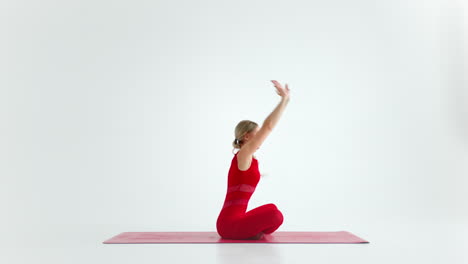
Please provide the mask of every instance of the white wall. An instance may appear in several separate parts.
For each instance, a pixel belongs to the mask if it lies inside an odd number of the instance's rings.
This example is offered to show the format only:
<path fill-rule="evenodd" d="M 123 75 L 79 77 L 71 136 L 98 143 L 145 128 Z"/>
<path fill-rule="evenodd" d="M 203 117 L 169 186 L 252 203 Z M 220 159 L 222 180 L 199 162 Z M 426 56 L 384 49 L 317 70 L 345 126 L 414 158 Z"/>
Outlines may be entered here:
<path fill-rule="evenodd" d="M 257 153 L 261 172 L 267 174 L 260 182 L 249 204 L 250 209 L 273 201 L 286 218 L 279 230 L 345 230 L 365 232 L 367 222 L 390 224 L 394 221 L 467 220 L 468 130 L 468 97 L 466 75 L 467 22 L 463 20 L 462 1 L 369 1 L 85 1 L 49 1 L 8 1 L 0 3 L 0 74 L 0 201 L 3 211 L 0 223 L 2 231 L 15 230 L 12 239 L 58 230 L 70 232 L 97 230 L 112 234 L 127 231 L 215 231 L 215 222 L 224 200 L 235 126 L 240 120 L 249 119 L 261 123 L 280 100 L 269 80 L 275 79 L 290 86 L 291 101 L 274 131 Z"/>

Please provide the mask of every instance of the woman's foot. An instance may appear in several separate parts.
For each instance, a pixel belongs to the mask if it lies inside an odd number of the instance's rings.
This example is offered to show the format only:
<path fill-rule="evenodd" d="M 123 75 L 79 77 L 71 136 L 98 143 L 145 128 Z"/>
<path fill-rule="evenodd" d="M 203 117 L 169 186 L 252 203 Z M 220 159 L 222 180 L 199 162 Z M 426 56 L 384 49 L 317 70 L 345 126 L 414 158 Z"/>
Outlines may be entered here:
<path fill-rule="evenodd" d="M 246 239 L 249 240 L 257 240 L 263 238 L 264 233 L 263 232 L 259 232 L 258 234 L 252 237 Z"/>

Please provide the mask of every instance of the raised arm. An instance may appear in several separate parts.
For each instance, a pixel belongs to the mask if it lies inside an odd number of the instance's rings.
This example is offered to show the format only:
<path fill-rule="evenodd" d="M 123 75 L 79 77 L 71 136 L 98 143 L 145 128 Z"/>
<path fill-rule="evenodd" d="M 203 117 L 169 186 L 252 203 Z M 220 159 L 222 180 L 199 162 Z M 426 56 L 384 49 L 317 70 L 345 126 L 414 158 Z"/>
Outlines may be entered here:
<path fill-rule="evenodd" d="M 277 89 L 276 92 L 281 96 L 281 100 L 274 110 L 270 114 L 264 121 L 260 129 L 251 140 L 248 141 L 242 148 L 243 152 L 246 156 L 250 156 L 261 146 L 264 141 L 274 128 L 282 115 L 285 109 L 288 104 L 290 99 L 289 94 L 289 89 L 287 83 L 284 88 L 276 81 L 272 81 Z"/>
<path fill-rule="evenodd" d="M 289 89 L 287 84 L 286 83 L 284 88 L 280 83 L 274 80 L 272 80 L 272 81 L 275 86 L 277 90 L 275 91 L 281 96 L 281 100 L 280 102 L 274 110 L 265 120 L 263 124 L 263 126 L 268 126 L 271 130 L 275 127 L 281 116 L 286 107 L 289 102 Z"/>

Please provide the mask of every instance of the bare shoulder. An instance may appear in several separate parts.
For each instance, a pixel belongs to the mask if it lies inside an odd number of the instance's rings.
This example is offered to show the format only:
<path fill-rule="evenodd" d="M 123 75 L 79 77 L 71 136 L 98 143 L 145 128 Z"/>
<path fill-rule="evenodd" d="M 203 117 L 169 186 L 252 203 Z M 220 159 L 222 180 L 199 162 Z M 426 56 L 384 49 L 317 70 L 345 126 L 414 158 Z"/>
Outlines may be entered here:
<path fill-rule="evenodd" d="M 237 154 L 237 158 L 238 166 L 239 170 L 244 171 L 248 170 L 250 168 L 252 161 L 253 155 L 251 154 L 245 153 L 240 150 Z"/>

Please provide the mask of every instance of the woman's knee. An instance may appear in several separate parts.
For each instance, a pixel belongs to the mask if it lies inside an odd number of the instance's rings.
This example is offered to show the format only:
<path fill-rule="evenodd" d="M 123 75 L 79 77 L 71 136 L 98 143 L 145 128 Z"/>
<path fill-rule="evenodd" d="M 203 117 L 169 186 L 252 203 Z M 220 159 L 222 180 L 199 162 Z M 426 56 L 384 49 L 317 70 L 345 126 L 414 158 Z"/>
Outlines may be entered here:
<path fill-rule="evenodd" d="M 278 209 L 276 205 L 272 203 L 268 204 L 265 205 L 269 207 L 269 208 L 273 213 L 272 217 L 275 221 L 276 223 L 281 224 L 283 222 L 284 218 L 282 212 Z"/>
<path fill-rule="evenodd" d="M 270 208 L 268 209 L 278 210 L 278 209 L 276 205 L 272 203 L 268 203 L 270 204 L 266 204 L 265 206 Z"/>
<path fill-rule="evenodd" d="M 273 218 L 274 218 L 276 223 L 279 225 L 281 225 L 283 223 L 284 219 L 282 212 L 280 210 L 276 210 L 275 212 L 274 210 Z"/>

